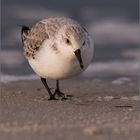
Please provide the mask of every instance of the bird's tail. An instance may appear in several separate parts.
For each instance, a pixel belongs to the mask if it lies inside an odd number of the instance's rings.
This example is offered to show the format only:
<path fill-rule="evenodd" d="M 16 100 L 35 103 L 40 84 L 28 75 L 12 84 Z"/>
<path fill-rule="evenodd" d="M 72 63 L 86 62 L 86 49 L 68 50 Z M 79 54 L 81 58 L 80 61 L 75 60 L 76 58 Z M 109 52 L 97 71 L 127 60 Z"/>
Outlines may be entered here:
<path fill-rule="evenodd" d="M 30 28 L 24 25 L 21 25 L 21 39 L 23 43 L 26 38 L 30 30 Z"/>

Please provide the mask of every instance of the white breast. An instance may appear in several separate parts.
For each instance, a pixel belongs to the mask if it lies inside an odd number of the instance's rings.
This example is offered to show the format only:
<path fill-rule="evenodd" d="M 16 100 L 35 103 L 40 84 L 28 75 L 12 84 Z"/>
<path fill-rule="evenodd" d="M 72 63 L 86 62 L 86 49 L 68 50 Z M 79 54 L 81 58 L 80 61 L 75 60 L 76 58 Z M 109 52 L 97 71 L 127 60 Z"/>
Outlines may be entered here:
<path fill-rule="evenodd" d="M 73 60 L 69 60 L 69 59 L 64 57 L 61 53 L 57 53 L 48 46 L 47 47 L 45 42 L 37 54 L 35 59 L 28 59 L 29 63 L 34 71 L 41 77 L 51 79 L 57 79 L 57 80 L 61 79 L 65 79 L 73 76 L 79 74 L 86 69 L 90 62 L 92 58 L 93 54 L 93 48 L 91 45 L 88 49 L 84 50 L 83 48 L 82 53 L 82 57 L 84 65 L 84 69 L 82 70 L 80 67 L 79 63 L 74 54 L 73 55 Z M 47 44 L 49 44 L 48 41 Z"/>

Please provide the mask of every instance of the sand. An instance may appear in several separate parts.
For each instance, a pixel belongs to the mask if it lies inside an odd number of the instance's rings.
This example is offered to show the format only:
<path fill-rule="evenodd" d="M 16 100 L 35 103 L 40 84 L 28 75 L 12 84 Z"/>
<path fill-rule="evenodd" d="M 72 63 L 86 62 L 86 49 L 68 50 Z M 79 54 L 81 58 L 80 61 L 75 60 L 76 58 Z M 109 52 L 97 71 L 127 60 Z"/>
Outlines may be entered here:
<path fill-rule="evenodd" d="M 132 79 L 130 80 L 125 80 L 122 82 L 116 82 L 115 80 L 87 79 L 73 79 L 60 82 L 62 91 L 69 95 L 69 99 L 65 101 L 58 100 L 56 101 L 47 101 L 48 95 L 45 89 L 39 80 L 31 81 L 25 81 L 13 82 L 5 84 L 1 83 L 0 112 L 0 140 L 94 140 L 138 140 L 140 137 L 139 133 L 140 129 L 139 99 L 138 92 L 138 82 Z M 54 91 L 54 82 L 50 81 L 48 82 Z"/>

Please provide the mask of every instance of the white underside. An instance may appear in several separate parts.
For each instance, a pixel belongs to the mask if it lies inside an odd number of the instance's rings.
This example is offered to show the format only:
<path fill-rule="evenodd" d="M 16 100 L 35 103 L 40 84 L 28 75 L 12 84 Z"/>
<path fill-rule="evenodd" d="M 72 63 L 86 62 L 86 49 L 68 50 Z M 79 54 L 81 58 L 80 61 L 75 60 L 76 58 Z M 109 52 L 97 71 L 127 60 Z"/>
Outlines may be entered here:
<path fill-rule="evenodd" d="M 84 68 L 83 70 L 81 69 L 78 61 L 75 55 L 73 53 L 73 58 L 71 59 L 69 59 L 65 57 L 59 53 L 57 53 L 53 50 L 48 47 L 44 47 L 44 45 L 39 51 L 37 54 L 35 59 L 28 59 L 29 63 L 34 71 L 41 77 L 51 79 L 57 79 L 57 80 L 69 78 L 75 75 L 79 74 L 85 70 L 90 63 L 93 55 L 93 47 L 89 47 L 88 49 L 82 50 L 82 59 L 84 64 Z"/>

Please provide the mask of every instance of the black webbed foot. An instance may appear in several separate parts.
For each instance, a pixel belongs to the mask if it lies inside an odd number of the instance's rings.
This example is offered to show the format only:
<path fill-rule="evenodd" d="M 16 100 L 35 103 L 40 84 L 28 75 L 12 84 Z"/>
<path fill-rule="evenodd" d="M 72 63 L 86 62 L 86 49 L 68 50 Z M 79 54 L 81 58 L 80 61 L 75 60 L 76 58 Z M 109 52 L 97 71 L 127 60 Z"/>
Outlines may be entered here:
<path fill-rule="evenodd" d="M 54 93 L 54 95 L 58 96 L 59 97 L 65 97 L 65 94 L 63 93 L 58 89 L 56 89 Z"/>
<path fill-rule="evenodd" d="M 58 89 L 56 89 L 54 93 L 54 95 L 55 95 L 61 98 L 62 101 L 65 100 L 69 99 L 67 98 L 66 98 L 65 94 Z"/>

